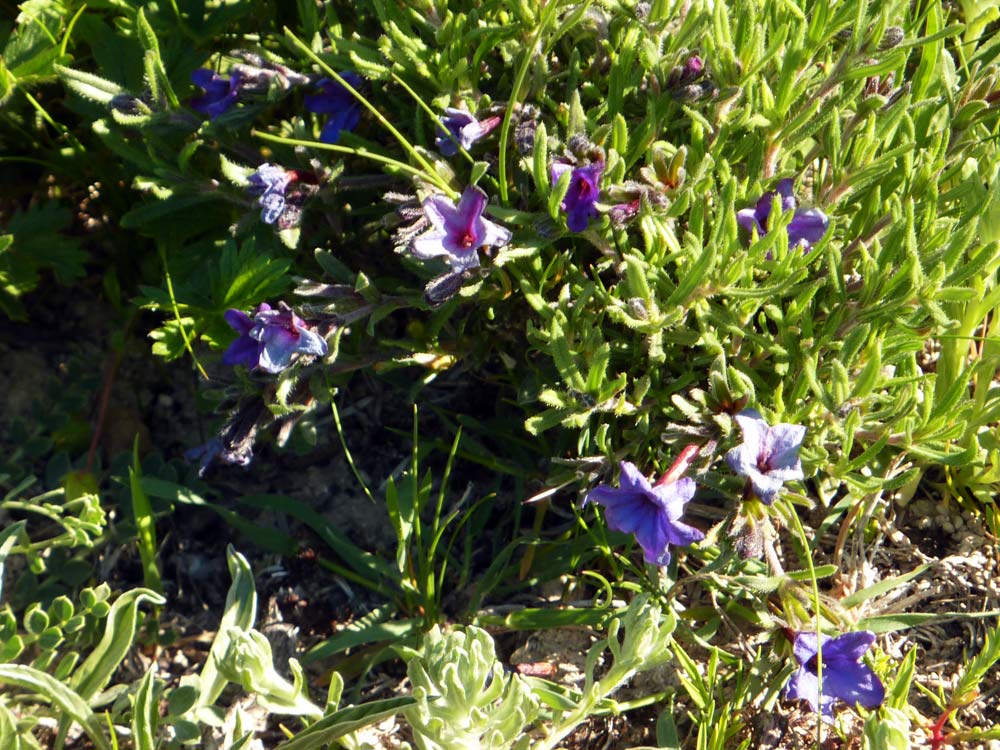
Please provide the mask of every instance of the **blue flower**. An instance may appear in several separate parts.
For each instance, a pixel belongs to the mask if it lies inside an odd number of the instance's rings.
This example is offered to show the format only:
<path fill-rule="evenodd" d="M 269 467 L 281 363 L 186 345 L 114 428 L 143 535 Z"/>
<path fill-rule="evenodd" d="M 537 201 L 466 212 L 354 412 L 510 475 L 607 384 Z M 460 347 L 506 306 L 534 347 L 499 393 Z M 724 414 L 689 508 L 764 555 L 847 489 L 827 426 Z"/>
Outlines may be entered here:
<path fill-rule="evenodd" d="M 453 108 L 445 108 L 446 117 L 441 118 L 442 128 L 438 129 L 435 141 L 436 146 L 443 156 L 454 156 L 458 151 L 455 141 L 459 143 L 463 149 L 468 150 L 477 141 L 489 134 L 502 120 L 498 117 L 490 117 L 481 121 L 466 110 Z"/>
<path fill-rule="evenodd" d="M 586 229 L 591 218 L 597 215 L 596 203 L 600 193 L 599 182 L 605 166 L 601 160 L 587 166 L 574 168 L 569 164 L 562 162 L 554 162 L 550 169 L 551 180 L 553 187 L 565 172 L 572 170 L 569 187 L 561 205 L 567 216 L 567 226 L 571 232 L 580 232 Z"/>
<path fill-rule="evenodd" d="M 667 484 L 659 483 L 653 487 L 631 462 L 623 461 L 619 464 L 621 469 L 620 488 L 602 485 L 590 490 L 583 503 L 596 502 L 605 508 L 604 514 L 608 527 L 614 530 L 633 534 L 643 550 L 645 562 L 661 566 L 668 565 L 670 558 L 669 545 L 679 546 L 692 544 L 705 538 L 702 532 L 680 521 L 685 505 L 694 495 L 696 486 L 694 481 L 685 476 Z"/>
<path fill-rule="evenodd" d="M 238 71 L 233 71 L 228 78 L 220 76 L 210 69 L 196 69 L 191 76 L 192 83 L 205 90 L 204 95 L 193 98 L 190 103 L 193 108 L 214 119 L 224 113 L 237 102 L 243 85 L 243 79 Z"/>
<path fill-rule="evenodd" d="M 205 444 L 187 450 L 183 456 L 188 463 L 199 462 L 198 476 L 203 478 L 211 466 L 217 459 L 229 465 L 248 466 L 252 460 L 252 450 L 236 451 L 227 449 L 220 437 L 214 437 Z"/>
<path fill-rule="evenodd" d="M 258 203 L 262 206 L 261 219 L 268 224 L 274 224 L 285 209 L 285 192 L 288 186 L 293 180 L 293 173 L 278 166 L 265 163 L 249 176 L 246 191 L 253 196 L 258 196 Z"/>
<path fill-rule="evenodd" d="M 279 309 L 275 310 L 263 302 L 252 319 L 246 313 L 232 308 L 225 313 L 226 322 L 240 334 L 223 355 L 222 362 L 226 365 L 244 365 L 249 369 L 257 367 L 266 372 L 274 374 L 282 371 L 291 364 L 296 354 L 323 356 L 327 353 L 327 343 L 319 334 L 312 330 L 285 303 L 279 303 Z"/>
<path fill-rule="evenodd" d="M 484 218 L 483 214 L 488 200 L 486 195 L 479 187 L 471 186 L 465 189 L 457 206 L 444 195 L 433 195 L 424 200 L 422 205 L 425 217 L 434 228 L 412 240 L 410 249 L 414 256 L 423 259 L 445 256 L 453 271 L 458 272 L 479 266 L 478 248 L 485 246 L 499 247 L 507 244 L 513 236 L 509 230 Z"/>
<path fill-rule="evenodd" d="M 249 337 L 260 343 L 258 366 L 267 373 L 278 373 L 290 365 L 294 355 L 301 354 L 324 356 L 327 352 L 327 342 L 317 333 L 309 329 L 304 322 L 285 303 L 279 303 L 279 309 L 258 311 L 253 320 L 253 328 L 248 332 Z"/>
<path fill-rule="evenodd" d="M 788 699 L 802 699 L 808 701 L 814 712 L 819 710 L 826 719 L 832 721 L 832 707 L 837 698 L 852 706 L 858 704 L 867 708 L 875 708 L 881 705 L 885 696 L 884 686 L 876 674 L 860 660 L 876 638 L 873 632 L 865 631 L 843 633 L 835 638 L 810 632 L 802 632 L 796 636 L 793 647 L 794 655 L 800 667 L 789 679 L 784 692 Z M 818 677 L 819 645 L 822 644 L 822 686 Z"/>
<path fill-rule="evenodd" d="M 322 78 L 317 83 L 321 93 L 305 97 L 304 105 L 306 110 L 318 114 L 325 114 L 329 117 L 320 134 L 320 142 L 334 144 L 338 142 L 342 131 L 351 131 L 358 125 L 361 113 L 361 104 L 351 92 L 337 81 L 329 78 Z M 341 77 L 356 91 L 361 85 L 363 79 L 358 74 L 351 72 L 342 72 Z"/>
<path fill-rule="evenodd" d="M 804 475 L 798 453 L 806 431 L 804 426 L 789 424 L 769 425 L 756 410 L 746 409 L 734 417 L 743 433 L 743 443 L 729 451 L 726 456 L 727 463 L 737 474 L 748 478 L 755 494 L 765 504 L 770 505 L 786 481 L 803 479 Z"/>
<path fill-rule="evenodd" d="M 782 211 L 795 210 L 794 217 L 787 227 L 789 247 L 801 246 L 805 251 L 810 250 L 813 244 L 819 241 L 827 231 L 829 220 L 822 211 L 816 208 L 808 209 L 797 208 L 797 203 L 794 197 L 792 179 L 780 180 L 776 187 L 776 192 L 766 192 L 757 202 L 756 207 L 738 210 L 736 217 L 738 224 L 748 231 L 755 231 L 759 237 L 767 233 L 767 224 L 775 195 L 780 197 Z"/>

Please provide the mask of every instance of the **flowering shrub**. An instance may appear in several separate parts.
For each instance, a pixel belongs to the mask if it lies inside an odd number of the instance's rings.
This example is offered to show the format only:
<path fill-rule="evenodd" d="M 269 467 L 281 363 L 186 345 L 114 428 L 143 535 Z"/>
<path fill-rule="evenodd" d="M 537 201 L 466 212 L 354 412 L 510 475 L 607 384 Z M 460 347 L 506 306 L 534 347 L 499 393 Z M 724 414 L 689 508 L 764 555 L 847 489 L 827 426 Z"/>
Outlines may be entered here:
<path fill-rule="evenodd" d="M 126 507 L 150 601 L 160 603 L 156 524 L 182 504 L 217 510 L 226 522 L 290 558 L 315 536 L 324 547 L 325 570 L 380 597 L 379 605 L 315 647 L 314 660 L 376 644 L 344 668 L 367 674 L 397 637 L 417 691 L 403 703 L 338 709 L 344 680 L 333 677 L 327 702 L 314 702 L 297 661 L 289 679 L 275 671 L 271 646 L 244 611 L 256 599 L 245 573 L 189 707 L 171 714 L 188 743 L 229 715 L 217 703 L 227 680 L 257 694 L 270 711 L 303 718 L 288 747 L 320 746 L 405 709 L 424 747 L 445 745 L 453 734 L 493 746 L 552 748 L 593 712 L 618 712 L 609 691 L 639 671 L 672 658 L 680 679 L 654 696 L 664 746 L 719 748 L 761 743 L 750 716 L 805 699 L 819 742 L 829 720 L 846 739 L 871 738 L 882 716 L 896 738 L 916 715 L 939 746 L 949 717 L 965 708 L 1000 651 L 991 644 L 932 724 L 909 699 L 915 658 L 875 646 L 878 635 L 918 623 L 879 611 L 879 602 L 911 574 L 877 570 L 875 552 L 911 498 L 943 498 L 1000 533 L 994 500 L 1000 481 L 997 272 L 1000 267 L 1000 57 L 994 9 L 977 3 L 637 2 L 443 2 L 94 4 L 28 0 L 2 42 L 0 137 L 18 145 L 0 204 L 0 305 L 7 315 L 25 314 L 22 300 L 50 270 L 62 284 L 81 279 L 135 326 L 153 319 L 152 351 L 172 368 L 193 368 L 213 427 L 157 466 L 164 476 L 143 476 L 138 444 L 129 471 L 104 475 L 95 458 L 109 407 L 104 395 L 82 475 L 105 495 L 53 469 L 66 502 L 44 516 L 68 530 L 52 548 L 95 545 L 94 499 L 128 487 Z M 227 506 L 234 465 L 252 473 L 258 443 L 315 455 L 318 478 L 335 455 L 385 514 L 397 549 L 367 549 L 301 503 L 257 491 L 244 500 L 309 527 L 278 540 Z M 411 467 L 388 473 L 377 500 L 350 453 L 339 408 L 358 408 L 353 389 L 376 383 L 457 433 L 441 474 L 420 469 L 439 434 L 414 447 Z M 112 746 L 88 704 L 111 677 L 86 662 L 70 696 L 57 685 L 76 668 L 57 664 L 55 632 L 41 657 L 25 651 L 23 630 L 41 642 L 49 623 L 25 604 L 25 624 L 6 622 L 3 679 L 66 709 L 97 746 Z M 566 624 L 608 634 L 589 652 L 582 689 L 498 674 L 488 627 L 534 631 Z M 133 724 L 137 747 L 154 747 L 158 685 L 149 676 L 109 716 Z M 113 186 L 104 216 L 90 214 L 76 182 Z M 39 571 L 47 565 L 24 525 L 6 543 Z M 477 503 L 448 495 L 452 467 L 473 486 L 494 482 Z M 243 746 L 237 710 L 218 746 Z M 559 607 L 538 600 L 545 582 L 560 582 Z M 593 670 L 606 648 L 613 664 L 603 689 Z M 476 726 L 442 725 L 472 704 Z M 11 510 L 33 513 L 12 484 Z M 16 724 L 0 703 L 0 735 Z M 112 660 L 137 637 L 127 627 Z M 691 700 L 682 717 L 667 694 Z M 448 620 L 474 625 L 441 635 Z M 735 655 L 760 647 L 750 667 Z"/>

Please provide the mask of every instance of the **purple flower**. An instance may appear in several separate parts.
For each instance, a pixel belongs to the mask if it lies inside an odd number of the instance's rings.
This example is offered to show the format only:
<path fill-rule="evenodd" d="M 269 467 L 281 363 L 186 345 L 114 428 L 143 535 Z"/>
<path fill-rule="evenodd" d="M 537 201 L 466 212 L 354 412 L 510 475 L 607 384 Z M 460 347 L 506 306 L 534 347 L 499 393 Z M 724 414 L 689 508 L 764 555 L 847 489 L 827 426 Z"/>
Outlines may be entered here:
<path fill-rule="evenodd" d="M 253 196 L 259 196 L 258 203 L 262 207 L 261 218 L 267 224 L 274 224 L 285 209 L 285 190 L 292 181 L 295 174 L 278 166 L 265 163 L 249 176 L 246 191 Z"/>
<path fill-rule="evenodd" d="M 603 162 L 598 161 L 587 166 L 574 168 L 569 164 L 562 162 L 554 162 L 550 168 L 551 180 L 553 187 L 565 172 L 572 170 L 569 187 L 560 207 L 567 213 L 567 227 L 573 232 L 580 232 L 586 229 L 590 219 L 598 215 L 595 204 L 599 197 L 599 182 L 605 166 Z"/>
<path fill-rule="evenodd" d="M 243 311 L 235 309 L 229 309 L 224 314 L 225 321 L 240 335 L 228 348 L 222 357 L 222 363 L 227 366 L 244 365 L 249 369 L 256 367 L 259 361 L 260 351 L 260 343 L 249 335 L 253 327 L 253 320 Z M 268 303 L 262 303 L 258 308 L 257 313 L 272 310 Z"/>
<path fill-rule="evenodd" d="M 253 320 L 254 324 L 248 335 L 260 343 L 258 367 L 269 373 L 277 373 L 289 366 L 295 354 L 305 354 L 323 356 L 327 353 L 327 342 L 317 333 L 307 328 L 305 322 L 300 318 L 285 303 L 279 303 L 279 310 L 258 311 Z"/>
<path fill-rule="evenodd" d="M 804 475 L 798 453 L 806 430 L 804 426 L 784 423 L 770 426 L 755 409 L 746 409 L 734 417 L 743 432 L 743 443 L 729 451 L 726 456 L 727 463 L 738 475 L 748 477 L 754 492 L 761 501 L 770 506 L 785 481 L 803 479 Z"/>
<path fill-rule="evenodd" d="M 817 208 L 805 209 L 797 208 L 797 203 L 794 197 L 792 179 L 780 180 L 776 187 L 776 192 L 766 192 L 758 201 L 754 208 L 747 208 L 739 210 L 736 217 L 739 225 L 748 231 L 756 231 L 759 237 L 767 233 L 767 224 L 775 194 L 780 196 L 782 211 L 795 210 L 794 217 L 787 227 L 788 241 L 790 247 L 801 246 L 806 252 L 825 235 L 830 220 Z"/>
<path fill-rule="evenodd" d="M 785 694 L 788 699 L 803 699 L 808 701 L 814 711 L 820 711 L 826 719 L 832 721 L 832 706 L 837 698 L 851 705 L 859 704 L 867 708 L 875 708 L 881 705 L 885 696 L 884 687 L 877 675 L 860 660 L 874 641 L 876 635 L 868 630 L 841 634 L 834 638 L 812 632 L 802 632 L 796 636 L 792 650 L 800 668 L 791 677 L 785 688 Z M 818 644 L 822 644 L 822 686 L 818 674 L 819 648 Z"/>
<path fill-rule="evenodd" d="M 327 353 L 327 343 L 319 334 L 312 330 L 284 303 L 279 303 L 279 309 L 275 310 L 263 302 L 252 319 L 240 310 L 230 309 L 225 314 L 226 322 L 240 334 L 223 355 L 222 362 L 227 365 L 243 364 L 250 369 L 257 367 L 269 373 L 278 373 L 290 365 L 295 354 L 323 356 Z"/>
<path fill-rule="evenodd" d="M 305 97 L 304 105 L 306 110 L 318 114 L 325 114 L 329 117 L 320 134 L 320 142 L 332 144 L 338 143 L 342 130 L 351 131 L 358 125 L 361 113 L 361 104 L 350 91 L 337 81 L 329 78 L 322 78 L 317 83 L 321 93 Z M 362 84 L 362 77 L 352 72 L 344 72 L 339 75 L 356 91 Z"/>
<path fill-rule="evenodd" d="M 702 532 L 680 521 L 686 503 L 693 497 L 696 488 L 694 480 L 684 477 L 670 483 L 652 486 L 631 462 L 621 461 L 620 488 L 600 485 L 589 492 L 583 503 L 595 502 L 605 507 L 605 518 L 609 528 L 626 533 L 632 533 L 642 548 L 646 562 L 662 566 L 668 564 L 670 559 L 669 545 L 679 546 L 691 544 L 705 538 Z"/>
<path fill-rule="evenodd" d="M 205 90 L 204 95 L 193 98 L 190 103 L 192 108 L 209 116 L 213 120 L 225 112 L 237 102 L 242 88 L 243 79 L 238 71 L 231 72 L 228 78 L 220 76 L 211 70 L 202 68 L 194 71 L 191 76 L 192 83 Z"/>
<path fill-rule="evenodd" d="M 459 143 L 463 149 L 468 150 L 477 141 L 489 134 L 502 120 L 498 117 L 490 117 L 481 121 L 466 110 L 453 108 L 445 108 L 446 116 L 441 119 L 442 128 L 438 129 L 435 141 L 436 146 L 443 156 L 454 156 L 458 151 L 455 141 Z"/>
<path fill-rule="evenodd" d="M 488 200 L 486 194 L 477 186 L 469 186 L 464 191 L 458 204 L 454 204 L 444 195 L 433 195 L 424 200 L 422 205 L 425 217 L 434 228 L 412 240 L 410 249 L 414 256 L 424 259 L 445 255 L 453 271 L 463 271 L 479 265 L 478 248 L 485 246 L 499 247 L 508 243 L 513 235 L 509 230 L 484 218 L 483 213 Z"/>

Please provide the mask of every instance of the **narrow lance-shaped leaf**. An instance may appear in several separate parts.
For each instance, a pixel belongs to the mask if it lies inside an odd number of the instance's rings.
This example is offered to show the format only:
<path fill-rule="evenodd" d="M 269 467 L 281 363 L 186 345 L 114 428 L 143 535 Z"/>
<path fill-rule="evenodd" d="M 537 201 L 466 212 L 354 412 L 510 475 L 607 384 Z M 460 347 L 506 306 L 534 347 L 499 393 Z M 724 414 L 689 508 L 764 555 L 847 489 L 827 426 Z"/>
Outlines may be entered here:
<path fill-rule="evenodd" d="M 245 557 L 230 546 L 227 549 L 227 562 L 233 581 L 227 595 L 224 612 L 221 620 L 207 660 L 198 679 L 200 688 L 199 698 L 191 710 L 196 711 L 201 708 L 212 705 L 218 698 L 227 682 L 226 678 L 221 675 L 216 665 L 218 660 L 224 658 L 229 646 L 230 639 L 229 631 L 234 628 L 250 630 L 255 623 L 257 604 L 257 597 L 251 568 Z"/>
<path fill-rule="evenodd" d="M 101 722 L 87 704 L 86 700 L 76 691 L 44 672 L 25 665 L 13 664 L 1 664 L 0 669 L 0 684 L 14 685 L 43 696 L 62 711 L 64 721 L 67 725 L 72 722 L 79 723 L 98 750 L 111 750 L 111 746 L 103 732 Z"/>
<path fill-rule="evenodd" d="M 165 605 L 166 599 L 151 589 L 139 588 L 124 593 L 113 604 L 107 618 L 103 637 L 90 655 L 73 675 L 70 684 L 82 697 L 89 700 L 105 687 L 115 671 L 133 644 L 137 625 L 138 607 L 145 600 L 156 606 Z"/>

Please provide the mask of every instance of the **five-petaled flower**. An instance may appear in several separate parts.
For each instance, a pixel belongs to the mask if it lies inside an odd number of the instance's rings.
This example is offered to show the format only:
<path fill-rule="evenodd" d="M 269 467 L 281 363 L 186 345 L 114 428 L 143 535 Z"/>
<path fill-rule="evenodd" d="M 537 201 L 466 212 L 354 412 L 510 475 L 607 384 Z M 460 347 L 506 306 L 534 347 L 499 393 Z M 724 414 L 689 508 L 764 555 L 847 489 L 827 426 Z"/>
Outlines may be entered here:
<path fill-rule="evenodd" d="M 423 259 L 445 256 L 453 271 L 458 272 L 479 266 L 478 248 L 485 246 L 500 247 L 507 244 L 513 236 L 509 230 L 484 218 L 483 214 L 488 200 L 486 194 L 477 186 L 470 186 L 465 189 L 458 204 L 453 204 L 445 195 L 431 195 L 423 201 L 422 205 L 425 216 L 432 226 L 431 230 L 415 238 L 411 243 L 410 250 L 416 257 Z"/>
<path fill-rule="evenodd" d="M 787 178 L 778 182 L 775 192 L 766 192 L 757 202 L 756 207 L 742 209 L 737 212 L 736 218 L 739 225 L 748 231 L 755 231 L 759 237 L 767 233 L 768 221 L 775 195 L 780 197 L 782 211 L 795 210 L 794 216 L 787 228 L 789 247 L 801 246 L 805 252 L 810 250 L 813 244 L 819 241 L 827 231 L 829 220 L 819 208 L 797 208 L 797 203 L 793 193 L 793 181 Z"/>
<path fill-rule="evenodd" d="M 865 631 L 843 633 L 833 638 L 813 632 L 800 632 L 794 640 L 793 651 L 799 667 L 786 684 L 785 693 L 788 699 L 805 699 L 815 711 L 820 711 L 825 719 L 832 721 L 832 707 L 837 698 L 852 706 L 858 704 L 867 708 L 875 708 L 881 705 L 885 696 L 884 686 L 876 674 L 860 660 L 876 638 L 873 632 Z M 822 664 L 822 674 L 820 679 L 819 666 L 820 659 Z"/>
<path fill-rule="evenodd" d="M 222 362 L 227 365 L 243 364 L 251 369 L 255 367 L 272 374 L 280 372 L 290 365 L 295 355 L 300 354 L 323 356 L 327 353 L 327 343 L 318 333 L 312 330 L 285 303 L 279 303 L 279 309 L 275 310 L 263 302 L 252 318 L 240 310 L 230 309 L 225 314 L 226 322 L 240 334 L 223 355 Z"/>
<path fill-rule="evenodd" d="M 194 71 L 191 76 L 192 83 L 205 90 L 203 95 L 193 98 L 190 103 L 194 109 L 208 115 L 210 119 L 215 119 L 226 111 L 238 101 L 244 82 L 242 76 L 238 70 L 231 71 L 228 77 L 221 76 L 209 69 L 202 68 Z"/>
<path fill-rule="evenodd" d="M 785 481 L 804 479 L 804 475 L 799 457 L 799 451 L 806 430 L 804 426 L 784 423 L 770 426 L 755 409 L 746 409 L 734 417 L 743 433 L 743 442 L 727 453 L 726 461 L 737 474 L 748 478 L 755 494 L 764 504 L 771 505 Z"/>
<path fill-rule="evenodd" d="M 320 134 L 320 142 L 334 144 L 338 142 L 342 131 L 351 131 L 358 125 L 361 113 L 361 104 L 354 95 L 338 81 L 328 78 L 322 78 L 316 83 L 321 93 L 305 97 L 304 104 L 306 110 L 316 114 L 330 115 Z M 361 76 L 352 72 L 342 72 L 339 76 L 357 91 L 362 84 Z"/>
<path fill-rule="evenodd" d="M 703 539 L 704 535 L 701 531 L 680 521 L 685 505 L 694 496 L 696 485 L 692 479 L 683 477 L 668 483 L 659 483 L 654 487 L 631 462 L 622 461 L 619 488 L 601 485 L 591 490 L 584 499 L 584 504 L 595 502 L 603 506 L 608 528 L 626 533 L 632 533 L 643 550 L 645 562 L 661 566 L 668 565 L 670 558 L 669 546 L 688 545 Z"/>
<path fill-rule="evenodd" d="M 261 207 L 261 219 L 268 224 L 274 224 L 285 209 L 285 193 L 288 186 L 293 180 L 294 173 L 276 165 L 265 163 L 249 176 L 246 190 L 250 195 L 258 197 L 258 202 Z"/>
<path fill-rule="evenodd" d="M 553 187 L 565 172 L 572 171 L 568 188 L 561 205 L 567 216 L 567 227 L 573 232 L 580 232 L 586 229 L 591 218 L 597 215 L 596 203 L 600 193 L 599 183 L 605 166 L 601 160 L 585 166 L 575 168 L 571 165 L 563 162 L 554 162 L 549 170 Z"/>
<path fill-rule="evenodd" d="M 480 121 L 473 115 L 464 109 L 446 108 L 445 115 L 440 121 L 443 127 L 438 129 L 435 141 L 436 146 L 443 156 L 454 156 L 459 151 L 456 142 L 464 149 L 468 150 L 477 141 L 489 134 L 501 122 L 501 118 L 494 116 Z"/>

